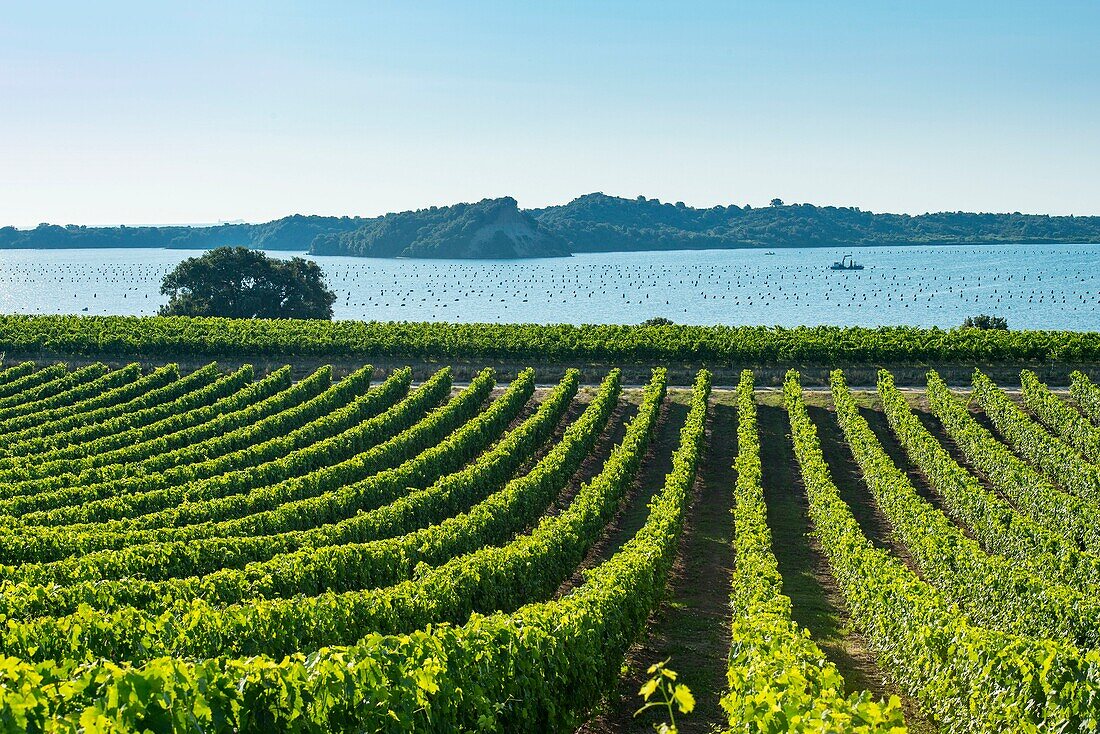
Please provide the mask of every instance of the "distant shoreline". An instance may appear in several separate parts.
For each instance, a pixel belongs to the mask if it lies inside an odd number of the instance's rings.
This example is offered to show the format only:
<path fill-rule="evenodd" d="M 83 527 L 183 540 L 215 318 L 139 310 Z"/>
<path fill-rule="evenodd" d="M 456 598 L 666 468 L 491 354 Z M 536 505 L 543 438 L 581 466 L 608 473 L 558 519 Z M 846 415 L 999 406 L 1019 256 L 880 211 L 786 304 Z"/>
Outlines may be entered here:
<path fill-rule="evenodd" d="M 470 257 L 423 257 L 403 255 L 392 256 L 359 255 L 326 253 L 318 254 L 310 253 L 307 249 L 275 248 L 256 248 L 269 252 L 317 258 L 346 257 L 368 260 L 393 260 L 416 261 L 459 260 L 493 262 L 506 262 L 527 260 L 559 259 L 587 255 L 649 253 L 747 251 L 759 251 L 813 249 L 817 250 L 830 249 L 946 247 L 1047 246 L 1089 246 L 1100 245 L 1100 241 L 1020 240 L 998 241 L 922 241 L 859 243 L 826 243 L 779 245 L 734 245 L 726 247 L 707 246 L 666 248 L 640 246 L 632 249 L 602 249 L 580 250 L 565 255 L 500 258 Z M 210 250 L 214 247 L 152 246 L 137 245 L 129 246 L 84 246 L 16 247 L 0 245 L 0 252 L 42 252 L 80 250 L 147 250 L 192 252 Z"/>
<path fill-rule="evenodd" d="M 210 227 L 95 227 L 43 224 L 28 231 L 0 226 L 0 249 L 151 248 L 207 250 L 225 246 L 241 246 L 269 251 L 304 251 L 312 254 L 429 259 L 527 259 L 587 253 L 812 248 L 1100 244 L 1100 216 L 1055 216 L 1013 213 L 942 212 L 913 215 L 869 212 L 858 208 L 777 203 L 767 207 L 729 205 L 697 208 L 640 197 L 629 199 L 592 192 L 561 205 L 523 210 L 512 196 L 401 212 L 367 218 L 294 215 L 259 224 L 226 224 Z"/>

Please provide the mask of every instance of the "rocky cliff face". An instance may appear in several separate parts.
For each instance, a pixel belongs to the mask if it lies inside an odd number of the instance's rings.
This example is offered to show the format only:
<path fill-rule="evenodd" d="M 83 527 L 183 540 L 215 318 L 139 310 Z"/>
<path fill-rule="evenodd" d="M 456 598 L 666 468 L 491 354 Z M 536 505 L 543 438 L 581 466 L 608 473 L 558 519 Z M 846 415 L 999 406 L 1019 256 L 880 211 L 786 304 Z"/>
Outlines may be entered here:
<path fill-rule="evenodd" d="M 516 200 L 510 197 L 488 199 L 472 204 L 461 204 L 393 214 L 368 220 L 359 228 L 349 232 L 317 236 L 310 250 L 315 254 L 379 257 L 448 258 L 520 258 L 569 256 L 569 249 L 564 241 L 541 226 L 529 215 L 519 210 Z"/>

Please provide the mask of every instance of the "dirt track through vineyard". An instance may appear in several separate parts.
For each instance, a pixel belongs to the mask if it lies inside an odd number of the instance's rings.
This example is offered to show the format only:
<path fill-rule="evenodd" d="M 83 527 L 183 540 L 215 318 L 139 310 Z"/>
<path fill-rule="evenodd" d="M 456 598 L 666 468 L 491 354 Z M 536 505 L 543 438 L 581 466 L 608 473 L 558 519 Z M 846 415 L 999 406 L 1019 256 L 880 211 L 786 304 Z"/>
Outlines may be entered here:
<path fill-rule="evenodd" d="M 654 722 L 662 720 L 656 712 L 633 716 L 642 703 L 637 691 L 646 678 L 647 666 L 667 658 L 679 675 L 678 680 L 696 692 L 696 710 L 676 722 L 683 734 L 705 733 L 725 720 L 719 701 L 726 684 L 729 617 L 728 598 L 733 562 L 732 534 L 733 460 L 736 455 L 736 418 L 732 392 L 714 392 L 711 401 L 707 442 L 666 599 L 649 620 L 644 638 L 628 652 L 628 671 L 619 684 L 617 694 L 583 732 L 652 732 Z"/>

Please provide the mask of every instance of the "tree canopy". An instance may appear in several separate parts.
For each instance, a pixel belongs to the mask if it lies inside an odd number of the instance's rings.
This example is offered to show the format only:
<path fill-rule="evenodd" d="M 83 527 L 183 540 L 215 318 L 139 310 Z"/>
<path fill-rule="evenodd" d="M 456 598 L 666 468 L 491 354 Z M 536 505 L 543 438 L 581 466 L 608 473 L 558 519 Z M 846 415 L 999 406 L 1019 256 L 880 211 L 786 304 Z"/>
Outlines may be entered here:
<path fill-rule="evenodd" d="M 985 314 L 980 314 L 976 316 L 967 316 L 962 325 L 963 328 L 969 328 L 985 330 L 1007 330 L 1008 326 L 1007 319 L 1003 317 Z"/>
<path fill-rule="evenodd" d="M 160 315 L 213 316 L 237 318 L 272 318 L 331 319 L 335 295 L 327 289 L 321 269 L 315 262 L 296 257 L 289 260 L 270 259 L 265 253 L 241 247 L 220 247 L 197 257 L 185 260 L 163 278 L 161 293 L 169 297 L 169 302 L 160 309 Z"/>

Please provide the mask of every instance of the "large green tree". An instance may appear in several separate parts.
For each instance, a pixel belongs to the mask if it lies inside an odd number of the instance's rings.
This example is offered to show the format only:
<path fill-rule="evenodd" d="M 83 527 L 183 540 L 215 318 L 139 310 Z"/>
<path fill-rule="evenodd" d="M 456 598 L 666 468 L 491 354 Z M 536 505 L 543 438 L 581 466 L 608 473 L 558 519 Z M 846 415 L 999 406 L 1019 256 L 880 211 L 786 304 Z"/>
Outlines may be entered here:
<path fill-rule="evenodd" d="M 327 289 L 321 269 L 315 262 L 296 257 L 289 260 L 269 258 L 265 253 L 242 247 L 221 247 L 182 262 L 162 280 L 161 293 L 169 297 L 169 302 L 159 310 L 161 315 L 214 316 L 238 318 L 278 318 L 331 319 L 335 295 Z"/>

